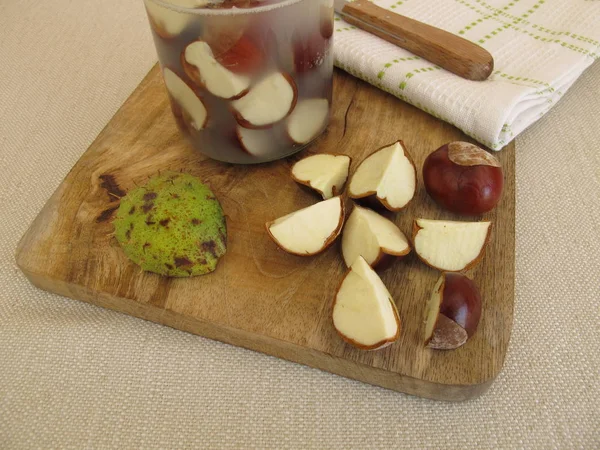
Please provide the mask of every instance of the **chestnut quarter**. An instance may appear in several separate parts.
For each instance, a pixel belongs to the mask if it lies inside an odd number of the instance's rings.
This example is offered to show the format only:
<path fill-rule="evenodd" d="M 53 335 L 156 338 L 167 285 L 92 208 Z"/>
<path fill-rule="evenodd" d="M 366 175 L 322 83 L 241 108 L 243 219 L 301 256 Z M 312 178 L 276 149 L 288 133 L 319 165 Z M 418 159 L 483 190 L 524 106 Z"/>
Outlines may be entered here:
<path fill-rule="evenodd" d="M 482 306 L 481 296 L 479 290 L 473 281 L 464 275 L 455 273 L 443 273 L 434 287 L 425 315 L 425 341 L 430 348 L 440 350 L 453 350 L 465 344 L 469 338 L 473 336 L 480 321 Z"/>

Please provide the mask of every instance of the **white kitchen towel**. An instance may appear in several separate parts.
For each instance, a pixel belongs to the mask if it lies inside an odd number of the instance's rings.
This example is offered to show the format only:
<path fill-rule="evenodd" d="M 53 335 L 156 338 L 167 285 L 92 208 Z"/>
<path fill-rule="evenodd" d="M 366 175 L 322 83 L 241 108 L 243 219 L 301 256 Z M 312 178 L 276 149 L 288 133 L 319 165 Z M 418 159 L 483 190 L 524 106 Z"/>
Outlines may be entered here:
<path fill-rule="evenodd" d="M 336 16 L 334 50 L 336 65 L 350 73 L 435 116 L 454 125 L 487 147 L 498 151 L 551 109 L 577 79 L 600 56 L 600 0 L 375 0 L 376 4 L 389 10 L 456 34 L 482 46 L 493 55 L 495 62 L 494 71 L 488 80 L 480 82 L 466 80 L 379 38 L 346 23 Z"/>

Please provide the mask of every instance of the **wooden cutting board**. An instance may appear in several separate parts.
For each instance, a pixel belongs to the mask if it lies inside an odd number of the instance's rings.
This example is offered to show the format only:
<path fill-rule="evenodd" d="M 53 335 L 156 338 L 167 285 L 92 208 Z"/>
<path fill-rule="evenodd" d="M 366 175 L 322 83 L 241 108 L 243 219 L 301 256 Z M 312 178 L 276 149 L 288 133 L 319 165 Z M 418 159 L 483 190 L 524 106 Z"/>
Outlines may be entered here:
<path fill-rule="evenodd" d="M 439 274 L 421 263 L 413 253 L 384 272 L 381 277 L 396 301 L 404 325 L 400 338 L 394 345 L 377 352 L 362 352 L 344 343 L 335 333 L 330 316 L 333 297 L 346 269 L 340 255 L 339 241 L 320 256 L 305 258 L 285 254 L 267 236 L 263 223 L 318 201 L 317 196 L 300 187 L 289 177 L 290 166 L 299 158 L 313 152 L 345 153 L 353 157 L 352 171 L 367 154 L 400 138 L 407 144 L 419 171 L 427 154 L 448 141 L 469 139 L 455 128 L 341 71 L 335 71 L 334 112 L 329 130 L 308 150 L 287 160 L 255 166 L 237 166 L 208 160 L 187 146 L 180 136 L 171 115 L 159 70 L 155 67 L 78 161 L 22 238 L 17 251 L 17 263 L 32 283 L 42 289 L 242 347 L 248 348 L 390 389 L 429 398 L 458 401 L 476 397 L 488 388 L 503 366 L 513 319 L 515 218 L 514 173 L 514 149 L 511 145 L 498 154 L 505 170 L 506 188 L 499 208 L 484 217 L 494 222 L 493 236 L 482 263 L 470 272 L 483 293 L 483 313 L 478 331 L 464 347 L 450 352 L 431 351 L 422 345 L 424 307 Z M 127 259 L 112 236 L 111 218 L 119 197 L 160 170 L 185 170 L 208 182 L 220 200 L 228 218 L 228 251 L 214 274 L 190 279 L 170 279 L 143 272 Z M 407 210 L 392 216 L 403 231 L 410 236 L 413 218 L 456 218 L 442 211 L 428 198 L 420 179 L 417 195 Z"/>

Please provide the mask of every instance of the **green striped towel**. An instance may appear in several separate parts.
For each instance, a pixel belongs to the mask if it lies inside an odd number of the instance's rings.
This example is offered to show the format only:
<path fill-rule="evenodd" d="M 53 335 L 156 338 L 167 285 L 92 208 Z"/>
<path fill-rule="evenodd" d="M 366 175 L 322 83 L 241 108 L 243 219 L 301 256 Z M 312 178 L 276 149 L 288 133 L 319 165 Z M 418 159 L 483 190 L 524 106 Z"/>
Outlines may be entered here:
<path fill-rule="evenodd" d="M 381 39 L 348 24 L 337 16 L 335 24 L 334 57 L 337 66 L 362 79 L 455 126 L 489 148 L 499 150 L 551 109 L 577 79 L 600 56 L 600 0 L 375 0 L 379 6 L 461 36 L 484 47 L 493 55 L 495 62 L 494 73 L 485 82 L 476 82 L 463 79 L 440 68 L 433 64 Z"/>

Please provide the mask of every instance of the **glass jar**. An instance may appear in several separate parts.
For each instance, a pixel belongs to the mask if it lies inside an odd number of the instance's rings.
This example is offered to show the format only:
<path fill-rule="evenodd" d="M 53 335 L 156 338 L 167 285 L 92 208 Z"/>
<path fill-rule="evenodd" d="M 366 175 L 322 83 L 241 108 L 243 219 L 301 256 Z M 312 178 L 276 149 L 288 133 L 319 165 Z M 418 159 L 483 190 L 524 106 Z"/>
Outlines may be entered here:
<path fill-rule="evenodd" d="M 197 150 L 214 159 L 231 163 L 250 164 L 280 159 L 303 149 L 327 128 L 331 109 L 333 58 L 331 49 L 333 30 L 333 0 L 144 0 L 173 114 L 181 132 Z"/>

